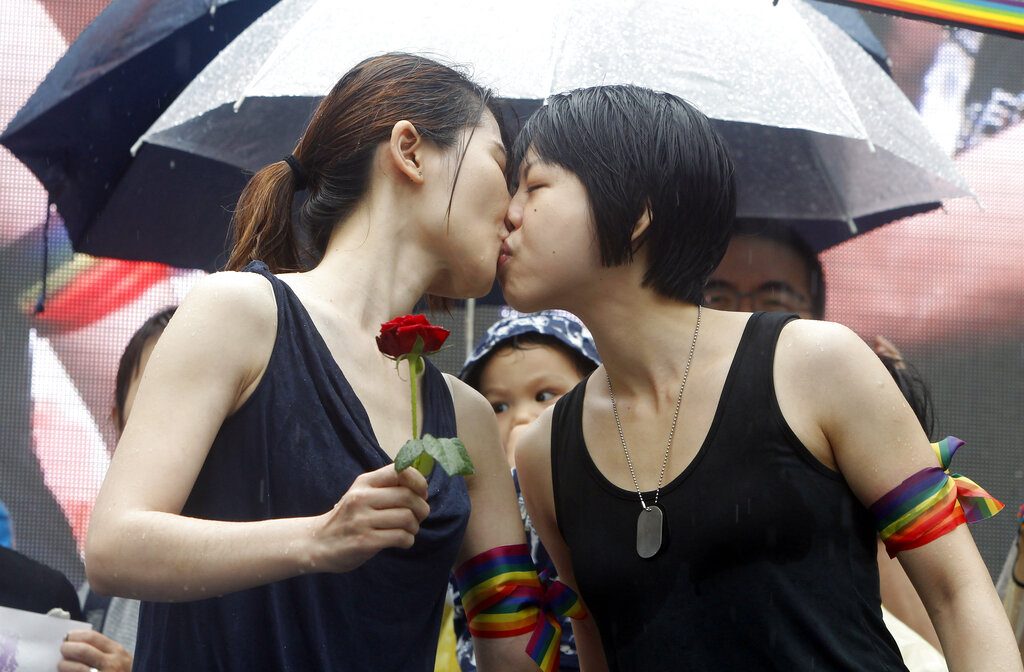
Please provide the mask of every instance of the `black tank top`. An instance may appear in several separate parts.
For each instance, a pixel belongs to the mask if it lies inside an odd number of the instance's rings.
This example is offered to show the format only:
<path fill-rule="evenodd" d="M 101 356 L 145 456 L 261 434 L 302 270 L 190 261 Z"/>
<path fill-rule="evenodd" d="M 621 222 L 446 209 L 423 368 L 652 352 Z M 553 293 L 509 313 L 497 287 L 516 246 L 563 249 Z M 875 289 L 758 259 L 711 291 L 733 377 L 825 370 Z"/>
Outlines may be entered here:
<path fill-rule="evenodd" d="M 840 475 L 828 469 L 807 451 L 784 421 L 774 391 L 772 368 L 779 332 L 792 315 L 759 312 L 749 319 L 733 360 L 709 434 L 690 465 L 662 489 L 659 502 L 665 512 L 667 540 L 655 558 L 642 560 L 635 550 L 636 521 L 640 508 L 638 493 L 618 488 L 602 475 L 588 453 L 581 428 L 586 380 L 556 403 L 553 420 L 551 456 L 557 524 L 570 550 L 578 587 L 598 627 L 610 670 L 679 670 L 708 672 L 766 670 L 906 671 L 897 648 L 881 617 L 875 533 L 870 517 Z"/>
<path fill-rule="evenodd" d="M 142 603 L 135 663 L 135 670 L 179 672 L 186 670 L 302 672 L 432 671 L 449 575 L 462 540 L 471 507 L 465 482 L 435 467 L 428 481 L 430 514 L 422 524 L 412 549 L 386 549 L 353 571 L 341 574 L 310 574 L 213 598 L 175 604 L 147 602 Z M 297 296 L 259 262 L 245 269 L 262 274 L 273 286 L 278 318 L 276 338 L 265 374 L 249 400 L 223 423 L 182 512 L 186 516 L 229 521 L 249 521 L 320 514 L 331 509 L 358 475 L 392 462 L 376 441 L 369 418 Z M 438 436 L 456 436 L 455 414 L 450 392 L 441 372 L 428 362 L 422 385 L 423 430 Z"/>

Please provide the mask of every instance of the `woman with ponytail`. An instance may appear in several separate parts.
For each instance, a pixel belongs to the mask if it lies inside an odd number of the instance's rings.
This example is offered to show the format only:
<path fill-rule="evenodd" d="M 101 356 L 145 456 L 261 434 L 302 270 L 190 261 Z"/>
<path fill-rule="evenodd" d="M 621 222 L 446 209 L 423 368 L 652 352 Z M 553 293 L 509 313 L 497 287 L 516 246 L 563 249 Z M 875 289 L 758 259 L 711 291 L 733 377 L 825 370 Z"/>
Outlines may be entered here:
<path fill-rule="evenodd" d="M 423 432 L 463 438 L 477 474 L 455 479 L 436 468 L 426 479 L 413 468 L 397 473 L 392 460 L 409 437 L 408 372 L 380 354 L 373 339 L 381 323 L 410 311 L 422 295 L 453 298 L 479 296 L 490 290 L 506 228 L 505 143 L 489 93 L 452 69 L 412 54 L 390 54 L 365 60 L 345 75 L 321 103 L 292 154 L 255 174 L 238 202 L 228 271 L 206 277 L 179 308 L 149 361 L 126 427 L 95 507 L 86 552 L 89 579 L 96 591 L 143 599 L 136 659 L 137 670 L 432 670 L 449 571 L 483 553 L 524 543 L 522 528 L 493 413 L 482 396 L 428 364 L 420 387 Z M 481 669 L 536 669 L 524 650 L 530 631 L 477 641 Z"/>

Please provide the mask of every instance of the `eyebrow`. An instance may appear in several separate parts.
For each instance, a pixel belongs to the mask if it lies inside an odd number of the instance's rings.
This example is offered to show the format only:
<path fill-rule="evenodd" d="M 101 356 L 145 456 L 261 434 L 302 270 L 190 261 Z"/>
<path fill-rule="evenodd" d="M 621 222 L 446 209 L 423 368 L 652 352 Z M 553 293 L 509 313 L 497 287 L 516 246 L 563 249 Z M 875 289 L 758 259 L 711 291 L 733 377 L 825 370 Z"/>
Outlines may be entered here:
<path fill-rule="evenodd" d="M 521 181 L 525 181 L 528 176 L 530 171 L 533 166 L 533 162 L 528 159 L 524 158 L 520 167 Z"/>
<path fill-rule="evenodd" d="M 736 288 L 734 284 L 724 280 L 711 278 L 707 281 L 705 285 L 705 289 L 714 288 L 723 288 L 734 289 Z"/>

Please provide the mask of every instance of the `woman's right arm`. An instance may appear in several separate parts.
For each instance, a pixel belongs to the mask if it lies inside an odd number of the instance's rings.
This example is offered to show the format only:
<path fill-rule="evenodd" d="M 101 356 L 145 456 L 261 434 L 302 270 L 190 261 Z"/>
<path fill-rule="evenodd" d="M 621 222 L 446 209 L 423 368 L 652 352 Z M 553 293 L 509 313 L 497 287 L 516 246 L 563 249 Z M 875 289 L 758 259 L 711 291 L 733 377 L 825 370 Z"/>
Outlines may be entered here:
<path fill-rule="evenodd" d="M 516 446 L 515 460 L 520 486 L 530 518 L 558 572 L 558 580 L 567 585 L 579 595 L 568 547 L 558 528 L 554 512 L 554 500 L 550 453 L 551 422 L 553 407 L 548 407 L 539 418 L 525 429 Z M 594 619 L 589 613 L 585 619 L 571 621 L 580 667 L 583 672 L 599 672 L 608 670 L 599 633 Z"/>
<path fill-rule="evenodd" d="M 180 513 L 223 421 L 250 395 L 265 370 L 276 336 L 276 307 L 271 286 L 260 276 L 244 273 L 218 273 L 202 280 L 183 303 L 160 338 L 146 366 L 130 416 L 95 505 L 86 544 L 87 576 L 96 592 L 157 601 L 186 601 L 219 595 L 310 572 L 347 571 L 360 565 L 384 547 L 411 547 L 420 521 L 427 515 L 426 482 L 414 469 L 397 474 L 391 466 L 360 476 L 332 510 L 318 516 L 248 522 L 225 522 L 184 517 Z"/>

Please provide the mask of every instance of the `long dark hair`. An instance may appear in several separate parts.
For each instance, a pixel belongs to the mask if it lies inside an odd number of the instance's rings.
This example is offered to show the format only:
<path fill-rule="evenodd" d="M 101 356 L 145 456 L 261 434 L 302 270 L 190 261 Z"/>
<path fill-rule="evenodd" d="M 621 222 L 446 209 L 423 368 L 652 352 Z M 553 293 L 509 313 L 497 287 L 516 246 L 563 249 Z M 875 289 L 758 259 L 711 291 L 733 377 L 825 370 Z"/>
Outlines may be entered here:
<path fill-rule="evenodd" d="M 472 82 L 464 73 L 426 58 L 409 54 L 393 53 L 366 59 L 343 76 L 316 109 L 293 154 L 304 177 L 308 195 L 300 210 L 299 223 L 311 240 L 314 255 L 322 254 L 333 226 L 350 214 L 369 187 L 371 161 L 379 145 L 389 139 L 395 123 L 404 119 L 412 123 L 423 138 L 444 149 L 453 147 L 465 128 L 475 128 L 487 108 L 499 119 L 490 91 Z M 234 244 L 225 269 L 238 271 L 252 260 L 263 260 L 273 273 L 303 270 L 303 254 L 292 221 L 293 196 L 296 190 L 295 173 L 285 159 L 262 168 L 251 179 L 241 195 L 233 219 Z"/>

